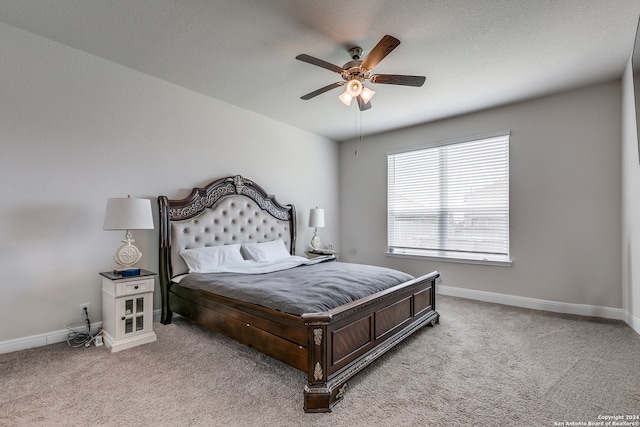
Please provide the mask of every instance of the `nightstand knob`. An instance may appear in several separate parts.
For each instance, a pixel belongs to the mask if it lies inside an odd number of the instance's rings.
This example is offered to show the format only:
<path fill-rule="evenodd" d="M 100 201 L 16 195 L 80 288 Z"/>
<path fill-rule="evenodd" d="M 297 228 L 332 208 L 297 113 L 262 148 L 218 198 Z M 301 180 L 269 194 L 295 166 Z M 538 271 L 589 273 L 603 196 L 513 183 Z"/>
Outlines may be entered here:
<path fill-rule="evenodd" d="M 140 286 L 136 285 L 135 284 L 134 289 L 138 289 L 139 287 Z"/>

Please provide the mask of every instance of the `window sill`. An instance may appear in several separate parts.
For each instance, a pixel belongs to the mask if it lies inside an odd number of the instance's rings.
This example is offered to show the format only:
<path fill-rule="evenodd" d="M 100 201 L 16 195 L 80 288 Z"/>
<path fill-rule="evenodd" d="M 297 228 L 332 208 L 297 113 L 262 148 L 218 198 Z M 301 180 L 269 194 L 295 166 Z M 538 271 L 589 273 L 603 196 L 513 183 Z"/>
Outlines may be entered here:
<path fill-rule="evenodd" d="M 385 254 L 391 257 L 415 259 L 467 264 L 482 265 L 499 266 L 508 267 L 512 266 L 512 260 L 507 258 L 501 259 L 497 257 L 493 259 L 487 258 L 480 258 L 460 257 L 432 254 L 421 251 L 412 251 L 408 250 L 398 251 L 396 248 L 395 252 L 386 252 Z"/>

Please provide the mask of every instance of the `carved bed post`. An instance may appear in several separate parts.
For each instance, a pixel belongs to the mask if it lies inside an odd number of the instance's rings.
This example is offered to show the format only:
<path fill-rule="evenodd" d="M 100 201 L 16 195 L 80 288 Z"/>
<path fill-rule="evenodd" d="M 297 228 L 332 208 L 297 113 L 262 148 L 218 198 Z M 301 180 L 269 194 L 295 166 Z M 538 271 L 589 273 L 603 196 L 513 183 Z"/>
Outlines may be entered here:
<path fill-rule="evenodd" d="M 328 386 L 327 381 L 328 366 L 327 363 L 327 322 L 317 321 L 312 321 L 306 323 L 309 332 L 307 381 L 308 383 L 304 389 L 304 408 L 305 412 L 327 412 L 332 405 L 331 399 L 332 393 Z"/>
<path fill-rule="evenodd" d="M 171 285 L 171 278 L 172 274 L 171 270 L 170 251 L 170 231 L 168 213 L 168 199 L 164 196 L 158 197 L 160 225 L 159 259 L 161 299 L 162 303 L 161 323 L 166 324 L 170 324 L 172 320 L 172 313 L 169 309 L 169 289 Z"/>
<path fill-rule="evenodd" d="M 340 375 L 332 376 L 331 371 L 331 349 L 333 344 L 331 340 L 331 330 L 330 325 L 333 318 L 325 313 L 319 313 L 312 315 L 305 315 L 305 324 L 308 329 L 309 342 L 308 347 L 308 382 L 304 389 L 304 412 L 331 412 L 333 406 L 344 398 L 347 378 Z"/>

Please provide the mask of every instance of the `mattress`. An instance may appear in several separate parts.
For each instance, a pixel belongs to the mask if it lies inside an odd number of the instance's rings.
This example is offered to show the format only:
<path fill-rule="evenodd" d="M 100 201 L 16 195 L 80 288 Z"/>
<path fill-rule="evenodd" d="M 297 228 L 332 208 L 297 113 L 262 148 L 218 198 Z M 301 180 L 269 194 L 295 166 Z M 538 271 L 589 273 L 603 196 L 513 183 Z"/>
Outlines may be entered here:
<path fill-rule="evenodd" d="M 189 274 L 180 280 L 179 286 L 190 289 L 201 290 L 222 296 L 258 305 L 271 309 L 298 316 L 307 313 L 316 313 L 330 310 L 413 279 L 409 274 L 388 268 L 375 266 L 332 261 L 311 265 L 303 265 L 285 270 L 261 274 L 219 273 L 209 273 Z"/>

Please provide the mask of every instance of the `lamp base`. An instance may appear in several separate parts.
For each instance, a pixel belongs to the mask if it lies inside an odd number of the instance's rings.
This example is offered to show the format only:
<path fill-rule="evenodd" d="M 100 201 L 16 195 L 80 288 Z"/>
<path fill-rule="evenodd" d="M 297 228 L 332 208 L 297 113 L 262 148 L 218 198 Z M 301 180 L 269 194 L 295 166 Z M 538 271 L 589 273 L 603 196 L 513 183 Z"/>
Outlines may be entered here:
<path fill-rule="evenodd" d="M 136 246 L 129 244 L 125 244 L 118 249 L 114 255 L 114 261 L 119 265 L 123 267 L 128 268 L 132 266 L 138 262 L 142 258 L 142 254 Z"/>
<path fill-rule="evenodd" d="M 320 238 L 317 232 L 317 227 L 314 232 L 314 234 L 311 240 L 311 247 L 315 250 L 321 249 L 320 248 L 320 242 L 321 244 Z"/>
<path fill-rule="evenodd" d="M 142 254 L 137 247 L 132 244 L 134 241 L 129 230 L 127 230 L 126 237 L 121 241 L 125 244 L 118 248 L 114 255 L 114 261 L 119 265 L 127 269 L 128 269 L 137 263 L 142 258 Z"/>

